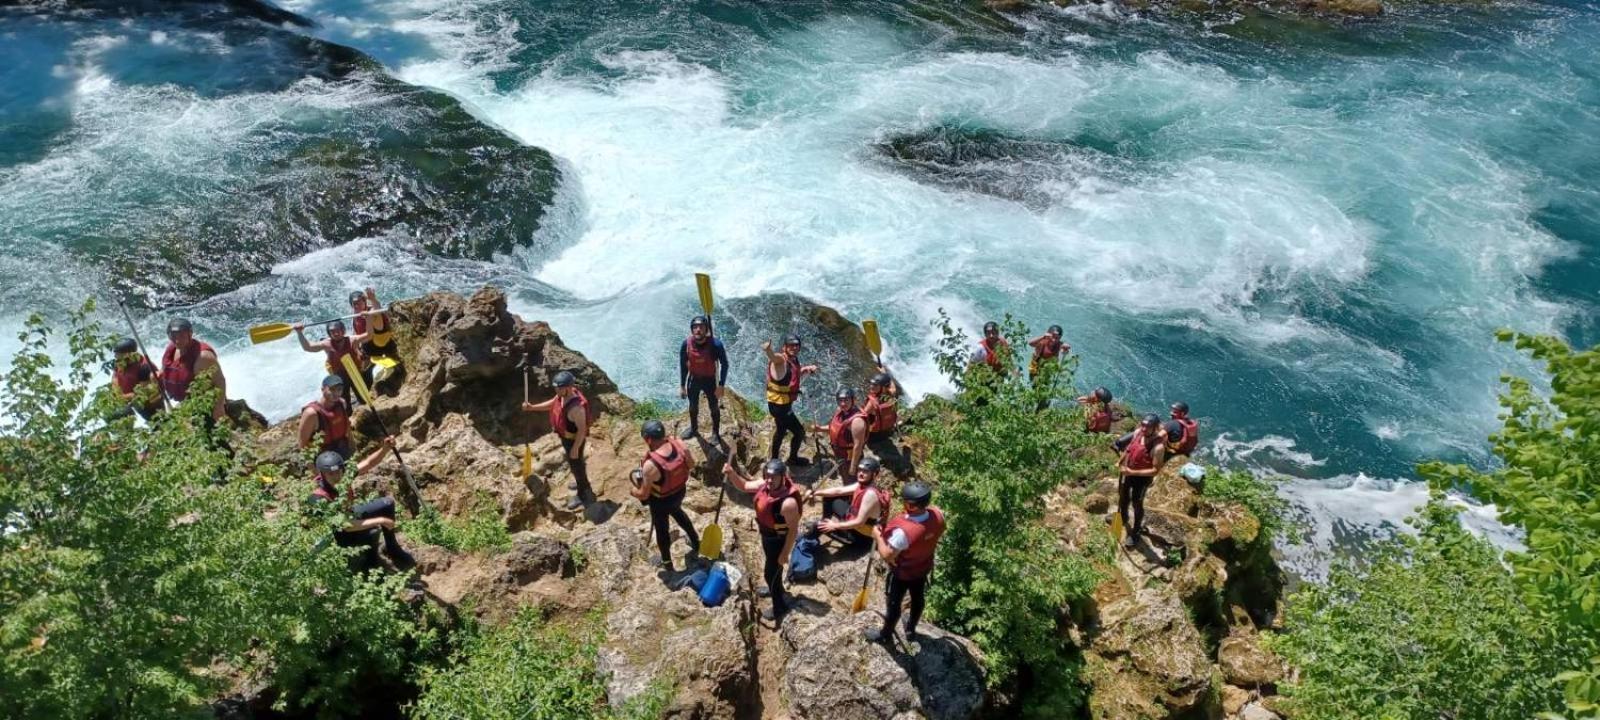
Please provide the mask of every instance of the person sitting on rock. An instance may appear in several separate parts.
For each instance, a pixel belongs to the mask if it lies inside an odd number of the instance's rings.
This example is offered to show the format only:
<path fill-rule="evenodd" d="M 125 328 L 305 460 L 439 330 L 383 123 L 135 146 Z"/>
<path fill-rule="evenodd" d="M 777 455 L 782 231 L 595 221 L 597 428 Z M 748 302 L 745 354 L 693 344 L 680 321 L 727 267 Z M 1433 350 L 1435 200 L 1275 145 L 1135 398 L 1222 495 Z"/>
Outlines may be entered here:
<path fill-rule="evenodd" d="M 1085 430 L 1091 433 L 1109 433 L 1115 418 L 1110 402 L 1113 398 L 1112 393 L 1106 388 L 1102 386 L 1095 389 L 1091 394 L 1077 398 L 1078 404 L 1089 407 Z"/>
<path fill-rule="evenodd" d="M 335 451 L 324 451 L 315 458 L 314 489 L 309 503 L 314 507 L 337 506 L 351 520 L 334 534 L 333 541 L 340 547 L 366 547 L 365 551 L 355 559 L 356 569 L 372 568 L 377 562 L 377 536 L 381 536 L 384 543 L 383 553 L 398 567 L 404 569 L 413 564 L 413 557 L 400 546 L 395 535 L 395 500 L 388 496 L 356 504 L 353 484 L 341 492 L 339 486 L 344 474 L 346 458 Z M 359 475 L 375 468 L 393 448 L 393 437 L 385 437 L 378 449 L 359 462 L 351 475 Z"/>
<path fill-rule="evenodd" d="M 724 464 L 725 478 L 737 489 L 754 494 L 756 516 L 764 559 L 763 573 L 766 586 L 759 592 L 771 596 L 773 606 L 762 613 L 763 618 L 779 624 L 790 609 L 790 603 L 784 589 L 782 579 L 800 529 L 800 492 L 793 481 L 785 463 L 775 458 L 764 463 L 762 480 L 753 480 L 747 476 L 731 461 Z"/>
<path fill-rule="evenodd" d="M 221 420 L 226 414 L 226 380 L 214 349 L 206 343 L 194 338 L 192 324 L 188 319 L 179 317 L 171 320 L 167 327 L 168 345 L 163 354 L 159 376 L 164 393 L 175 403 L 181 402 L 187 398 L 191 384 L 200 377 L 208 377 L 216 392 L 212 410 L 212 420 Z"/>
<path fill-rule="evenodd" d="M 1062 340 L 1063 330 L 1060 325 L 1051 325 L 1045 333 L 1029 341 L 1029 346 L 1034 350 L 1029 365 L 1029 382 L 1035 380 L 1044 367 L 1057 365 L 1061 355 L 1070 352 L 1070 347 Z"/>
<path fill-rule="evenodd" d="M 886 589 L 887 608 L 882 629 L 867 629 L 864 633 L 868 641 L 877 642 L 892 638 L 895 626 L 900 617 L 906 596 L 910 594 L 910 609 L 905 625 L 907 641 L 918 640 L 916 629 L 924 608 L 927 581 L 933 570 L 937 546 L 946 528 L 945 516 L 942 510 L 931 505 L 931 487 L 919 481 L 906 484 L 902 491 L 903 513 L 882 526 L 873 526 L 875 548 L 879 555 L 890 567 Z"/>
<path fill-rule="evenodd" d="M 325 363 L 328 373 L 339 376 L 343 382 L 340 388 L 341 397 L 352 406 L 360 400 L 352 397 L 352 380 L 341 359 L 346 356 L 352 357 L 356 366 L 370 387 L 370 365 L 362 355 L 354 340 L 346 334 L 346 327 L 342 321 L 335 320 L 325 325 L 326 339 L 314 343 L 307 340 L 304 334 L 305 323 L 297 323 L 292 326 L 302 348 L 307 353 L 323 352 L 326 356 Z"/>
<path fill-rule="evenodd" d="M 1183 455 L 1191 455 L 1197 447 L 1199 436 L 1198 422 L 1189 417 L 1189 406 L 1181 401 L 1173 403 L 1170 407 L 1170 418 L 1183 426 L 1184 432 L 1183 441 L 1174 450 L 1174 454 Z"/>
<path fill-rule="evenodd" d="M 855 482 L 836 488 L 817 490 L 810 495 L 823 498 L 823 521 L 817 526 L 820 530 L 852 547 L 863 547 L 871 543 L 873 528 L 888 517 L 890 500 L 887 491 L 875 483 L 882 467 L 876 458 L 868 456 L 859 461 Z"/>
<path fill-rule="evenodd" d="M 1158 416 L 1151 414 L 1143 417 L 1136 434 L 1124 449 L 1119 462 L 1118 510 L 1123 526 L 1127 530 L 1124 546 L 1134 548 L 1143 529 L 1145 512 L 1144 505 L 1145 496 L 1159 470 L 1165 461 L 1165 448 L 1161 423 Z"/>
<path fill-rule="evenodd" d="M 298 448 L 309 449 L 314 439 L 320 434 L 321 440 L 317 447 L 318 452 L 334 451 L 347 460 L 352 454 L 351 440 L 349 436 L 350 424 L 350 406 L 344 399 L 344 380 L 338 375 L 329 375 L 322 380 L 319 399 L 304 406 L 300 416 L 298 428 Z"/>
<path fill-rule="evenodd" d="M 670 552 L 671 542 L 669 518 L 681 528 L 690 548 L 688 555 L 692 558 L 697 552 L 700 540 L 692 522 L 682 508 L 689 476 L 695 464 L 694 458 L 678 438 L 668 437 L 664 424 L 658 420 L 650 420 L 642 426 L 641 435 L 648 448 L 640 467 L 641 482 L 630 493 L 648 506 L 659 552 L 658 564 L 667 572 L 675 572 Z"/>
<path fill-rule="evenodd" d="M 813 427 L 814 431 L 827 433 L 830 446 L 836 460 L 838 476 L 842 479 L 852 478 L 856 476 L 855 468 L 861 458 L 867 442 L 868 428 L 868 418 L 857 405 L 854 389 L 841 387 L 836 394 L 838 409 L 827 425 L 817 425 Z"/>
<path fill-rule="evenodd" d="M 689 427 L 683 437 L 687 439 L 698 435 L 698 425 L 700 397 L 705 396 L 712 426 L 712 436 L 720 444 L 720 402 L 723 397 L 729 366 L 726 350 L 721 340 L 712 336 L 709 316 L 700 315 L 692 319 L 690 325 L 690 337 L 685 339 L 679 350 L 680 398 L 687 398 L 689 405 Z"/>
<path fill-rule="evenodd" d="M 801 466 L 809 464 L 809 460 L 800 456 L 799 451 L 805 438 L 806 428 L 794 411 L 794 404 L 801 392 L 801 384 L 804 378 L 819 371 L 817 365 L 801 365 L 798 359 L 802 341 L 796 334 L 785 338 L 781 354 L 773 351 L 770 341 L 763 343 L 762 348 L 768 360 L 766 375 L 766 395 L 769 413 L 774 418 L 775 428 L 769 451 L 769 459 L 777 459 L 786 433 L 791 438 L 787 464 Z"/>
<path fill-rule="evenodd" d="M 565 505 L 568 511 L 586 507 L 597 500 L 586 472 L 585 450 L 589 429 L 589 402 L 577 386 L 576 376 L 568 371 L 560 371 L 552 378 L 557 394 L 548 400 L 537 403 L 523 402 L 522 409 L 526 412 L 548 412 L 551 428 L 560 437 L 564 452 L 564 457 L 576 483 L 576 496 Z"/>
<path fill-rule="evenodd" d="M 114 416 L 125 417 L 132 412 L 148 422 L 164 408 L 157 369 L 152 362 L 140 352 L 137 341 L 132 337 L 121 339 L 114 347 L 114 357 L 112 366 L 113 388 L 119 399 L 126 405 Z"/>

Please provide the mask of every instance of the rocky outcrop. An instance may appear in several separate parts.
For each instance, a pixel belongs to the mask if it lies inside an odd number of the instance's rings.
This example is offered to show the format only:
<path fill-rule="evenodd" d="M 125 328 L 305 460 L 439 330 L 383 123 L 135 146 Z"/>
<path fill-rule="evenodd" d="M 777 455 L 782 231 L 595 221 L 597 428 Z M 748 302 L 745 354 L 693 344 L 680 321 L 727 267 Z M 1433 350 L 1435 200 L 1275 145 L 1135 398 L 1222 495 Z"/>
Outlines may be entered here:
<path fill-rule="evenodd" d="M 866 612 L 838 618 L 833 612 L 819 616 L 800 613 L 783 627 L 782 636 L 791 653 L 784 667 L 783 688 L 791 716 L 797 720 L 856 720 L 895 719 L 964 720 L 975 717 L 985 704 L 986 692 L 979 651 L 969 640 L 928 626 L 909 647 L 868 642 L 862 632 L 882 623 L 879 614 Z"/>

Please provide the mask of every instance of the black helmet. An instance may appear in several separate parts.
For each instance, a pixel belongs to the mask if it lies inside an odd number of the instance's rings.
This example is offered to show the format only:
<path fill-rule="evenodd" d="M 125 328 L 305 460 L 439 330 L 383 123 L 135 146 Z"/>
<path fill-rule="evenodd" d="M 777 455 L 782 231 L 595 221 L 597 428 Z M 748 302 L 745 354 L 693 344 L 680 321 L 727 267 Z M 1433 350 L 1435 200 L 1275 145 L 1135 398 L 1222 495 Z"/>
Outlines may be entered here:
<path fill-rule="evenodd" d="M 134 353 L 138 351 L 138 346 L 136 341 L 129 336 L 118 341 L 114 347 L 115 354 L 123 354 Z"/>
<path fill-rule="evenodd" d="M 784 342 L 784 346 L 801 346 L 802 344 L 800 337 L 796 334 L 790 334 L 785 337 Z"/>
<path fill-rule="evenodd" d="M 908 503 L 920 505 L 926 505 L 931 499 L 931 488 L 925 483 L 918 481 L 913 481 L 905 486 L 902 490 L 902 500 Z"/>
<path fill-rule="evenodd" d="M 577 380 L 574 374 L 569 371 L 560 371 L 554 376 L 553 381 L 554 386 L 559 388 L 573 386 L 577 385 Z"/>
<path fill-rule="evenodd" d="M 345 458 L 336 451 L 329 450 L 323 452 L 316 457 L 315 464 L 317 470 L 323 472 L 328 472 L 339 471 L 343 469 L 345 462 Z"/>
<path fill-rule="evenodd" d="M 890 385 L 892 381 L 892 377 L 886 372 L 875 374 L 871 379 L 870 384 L 875 387 L 886 387 Z"/>
<path fill-rule="evenodd" d="M 658 420 L 651 420 L 644 423 L 641 428 L 641 434 L 643 438 L 655 440 L 665 439 L 666 431 L 664 424 Z"/>
<path fill-rule="evenodd" d="M 698 315 L 691 319 L 690 325 L 691 329 L 695 327 L 702 326 L 710 327 L 710 318 L 704 315 Z"/>
<path fill-rule="evenodd" d="M 365 294 L 360 291 L 354 291 L 349 294 L 348 299 L 349 304 L 354 305 L 357 301 L 361 301 L 365 299 Z"/>
<path fill-rule="evenodd" d="M 1097 388 L 1093 391 L 1094 398 L 1100 402 L 1105 403 L 1111 402 L 1113 398 L 1111 391 L 1102 386 Z"/>
<path fill-rule="evenodd" d="M 342 377 L 336 374 L 330 374 L 325 377 L 321 383 L 322 388 L 344 386 L 344 381 Z"/>
<path fill-rule="evenodd" d="M 342 320 L 334 320 L 329 322 L 324 326 L 326 331 L 330 332 L 335 330 L 342 331 L 346 330 L 346 326 Z"/>
<path fill-rule="evenodd" d="M 1060 325 L 1051 325 L 1047 328 L 1047 332 L 1054 335 L 1058 337 L 1062 336 L 1065 333 Z"/>
<path fill-rule="evenodd" d="M 836 393 L 836 400 L 842 400 L 846 399 L 855 400 L 856 396 L 854 389 L 847 387 L 840 387 Z"/>
<path fill-rule="evenodd" d="M 998 333 L 999 329 L 998 324 L 990 320 L 983 325 L 983 332 L 986 334 L 992 331 Z"/>
<path fill-rule="evenodd" d="M 1166 432 L 1169 436 L 1178 437 L 1182 437 L 1184 434 L 1184 428 L 1182 424 L 1176 421 L 1167 421 L 1164 426 Z"/>
<path fill-rule="evenodd" d="M 781 460 L 774 458 L 764 462 L 763 469 L 763 475 L 777 476 L 786 475 L 788 471 L 787 465 Z"/>
<path fill-rule="evenodd" d="M 873 473 L 878 473 L 881 469 L 881 464 L 878 459 L 870 456 L 866 456 L 861 459 L 858 464 L 858 470 Z"/>
<path fill-rule="evenodd" d="M 1146 427 L 1159 426 L 1161 422 L 1160 418 L 1154 414 L 1146 414 L 1142 419 L 1140 425 Z"/>
<path fill-rule="evenodd" d="M 1189 407 L 1185 402 L 1179 401 L 1173 403 L 1170 407 L 1171 411 L 1175 413 L 1188 413 Z"/>
<path fill-rule="evenodd" d="M 167 326 L 167 333 L 170 334 L 174 333 L 192 331 L 192 324 L 187 318 L 178 317 L 170 320 Z"/>

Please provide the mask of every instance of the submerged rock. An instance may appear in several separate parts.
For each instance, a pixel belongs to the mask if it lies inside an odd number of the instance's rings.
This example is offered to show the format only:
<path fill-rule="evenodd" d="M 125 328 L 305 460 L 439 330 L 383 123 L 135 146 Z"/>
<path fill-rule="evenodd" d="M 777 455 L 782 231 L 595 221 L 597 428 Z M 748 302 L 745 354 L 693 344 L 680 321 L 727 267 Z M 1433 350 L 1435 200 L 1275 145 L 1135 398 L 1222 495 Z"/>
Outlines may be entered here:
<path fill-rule="evenodd" d="M 926 184 L 953 191 L 972 192 L 1018 202 L 1036 210 L 1046 208 L 1071 189 L 1080 186 L 1085 179 L 1130 177 L 1134 168 L 1131 160 L 1114 154 L 1115 146 L 1093 143 L 1016 136 L 992 129 L 940 124 L 926 129 L 890 135 L 870 146 L 878 162 Z"/>

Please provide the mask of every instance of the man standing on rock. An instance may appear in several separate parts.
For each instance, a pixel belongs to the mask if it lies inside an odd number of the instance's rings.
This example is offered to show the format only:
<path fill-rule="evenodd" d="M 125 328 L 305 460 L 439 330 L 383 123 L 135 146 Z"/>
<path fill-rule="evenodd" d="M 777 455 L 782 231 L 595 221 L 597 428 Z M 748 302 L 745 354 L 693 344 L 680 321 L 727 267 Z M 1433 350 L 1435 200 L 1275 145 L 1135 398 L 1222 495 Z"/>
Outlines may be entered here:
<path fill-rule="evenodd" d="M 322 438 L 318 448 L 319 452 L 334 451 L 347 460 L 353 452 L 349 436 L 350 422 L 350 406 L 343 398 L 345 382 L 339 375 L 329 375 L 322 380 L 319 399 L 304 406 L 301 413 L 298 428 L 298 445 L 302 450 L 311 447 L 312 441 L 319 432 Z"/>
<path fill-rule="evenodd" d="M 682 508 L 689 475 L 696 462 L 680 439 L 668 437 L 665 427 L 660 420 L 651 420 L 642 425 L 641 434 L 648 448 L 640 467 L 642 481 L 630 494 L 648 506 L 660 556 L 659 565 L 667 572 L 675 572 L 670 552 L 671 540 L 668 519 L 674 520 L 683 531 L 690 548 L 689 556 L 693 558 L 701 540 L 692 522 Z"/>
<path fill-rule="evenodd" d="M 564 457 L 574 477 L 577 493 L 565 508 L 570 511 L 586 507 L 596 500 L 587 475 L 584 453 L 589 430 L 589 401 L 578 388 L 575 375 L 568 371 L 560 371 L 552 378 L 557 394 L 550 399 L 539 403 L 523 402 L 522 409 L 527 412 L 548 412 L 550 425 L 560 438 L 564 451 Z"/>
<path fill-rule="evenodd" d="M 343 364 L 342 358 L 347 355 L 353 358 L 355 366 L 361 370 L 364 380 L 370 385 L 371 380 L 369 363 L 361 354 L 355 340 L 347 335 L 344 323 L 340 319 L 325 324 L 326 339 L 312 344 L 304 335 L 305 323 L 296 323 L 292 327 L 303 350 L 309 353 L 323 352 L 325 356 L 325 363 L 328 374 L 338 375 L 342 379 L 341 396 L 352 408 L 359 398 L 352 398 L 352 381 Z"/>
<path fill-rule="evenodd" d="M 1034 351 L 1029 364 L 1029 378 L 1030 382 L 1035 380 L 1043 368 L 1053 366 L 1057 364 L 1061 355 L 1070 351 L 1070 346 L 1066 345 L 1062 338 L 1064 330 L 1058 325 L 1051 325 L 1045 333 L 1027 342 Z"/>
<path fill-rule="evenodd" d="M 699 401 L 701 394 L 705 395 L 712 425 L 712 437 L 720 444 L 720 402 L 723 396 L 729 365 L 725 348 L 721 340 L 712 336 L 710 319 L 702 314 L 692 319 L 690 326 L 690 337 L 685 339 L 680 348 L 679 357 L 680 381 L 680 398 L 688 398 L 690 424 L 684 439 L 698 436 Z"/>
<path fill-rule="evenodd" d="M 212 411 L 213 420 L 220 420 L 226 415 L 226 381 L 214 349 L 207 344 L 194 338 L 191 321 L 180 317 L 171 320 L 167 327 L 168 345 L 163 353 L 160 377 L 164 392 L 174 402 L 181 402 L 186 399 L 193 381 L 207 375 L 216 391 Z"/>
<path fill-rule="evenodd" d="M 823 498 L 823 519 L 818 528 L 852 547 L 864 546 L 872 542 L 874 527 L 888 517 L 890 499 L 888 493 L 875 482 L 882 468 L 878 460 L 869 456 L 859 462 L 855 482 L 840 487 L 813 491 L 812 495 Z"/>
<path fill-rule="evenodd" d="M 869 423 L 867 417 L 856 404 L 855 391 L 850 388 L 840 388 L 836 394 L 838 409 L 826 426 L 820 425 L 814 426 L 814 431 L 827 433 L 830 446 L 835 457 L 839 477 L 843 480 L 856 477 L 856 467 L 861 459 L 867 440 Z"/>
<path fill-rule="evenodd" d="M 898 424 L 898 401 L 901 390 L 891 374 L 879 363 L 878 372 L 870 381 L 867 400 L 863 407 L 863 413 L 868 423 L 867 445 L 882 463 L 886 464 L 892 472 L 903 480 L 912 477 L 913 469 L 906 453 L 893 443 Z"/>
<path fill-rule="evenodd" d="M 119 399 L 125 403 L 125 408 L 116 413 L 118 417 L 125 417 L 130 413 L 135 413 L 147 422 L 164 409 L 157 371 L 153 363 L 141 353 L 137 341 L 130 337 L 121 339 L 114 347 L 114 356 L 112 368 L 113 387 Z"/>
<path fill-rule="evenodd" d="M 937 546 L 946 528 L 945 516 L 942 510 L 931 505 L 931 488 L 919 480 L 906 485 L 902 492 L 904 511 L 881 528 L 873 527 L 876 551 L 890 567 L 886 586 L 887 605 L 884 624 L 881 629 L 865 630 L 866 639 L 873 642 L 883 641 L 893 637 L 894 628 L 899 619 L 906 596 L 910 594 L 910 611 L 906 618 L 905 628 L 908 641 L 917 641 L 916 628 L 924 608 L 927 580 L 933 571 Z"/>
<path fill-rule="evenodd" d="M 798 535 L 800 520 L 800 493 L 789 474 L 787 466 L 780 460 L 770 459 L 763 465 L 763 480 L 751 480 L 731 461 L 724 464 L 724 473 L 728 481 L 736 488 L 753 494 L 757 521 L 764 558 L 765 592 L 772 598 L 772 607 L 762 613 L 763 618 L 778 624 L 791 608 L 782 583 L 783 575 Z"/>
<path fill-rule="evenodd" d="M 313 507 L 342 504 L 342 509 L 351 520 L 334 534 L 334 543 L 340 547 L 366 547 L 365 551 L 355 560 L 359 570 L 376 566 L 377 541 L 374 531 L 383 538 L 384 552 L 400 569 L 407 569 L 413 562 L 412 556 L 400 546 L 395 535 L 396 510 L 393 498 L 385 496 L 356 505 L 353 484 L 345 488 L 341 499 L 339 484 L 343 477 L 346 458 L 335 451 L 324 451 L 316 457 L 313 495 L 310 500 Z M 393 449 L 393 437 L 385 437 L 378 449 L 360 462 L 352 474 L 357 475 L 372 471 Z"/>
<path fill-rule="evenodd" d="M 986 365 L 998 375 L 1008 375 L 1012 370 L 1011 363 L 1012 349 L 1008 342 L 1001 336 L 999 325 L 991 321 L 983 325 L 983 337 L 971 357 L 972 366 Z"/>
<path fill-rule="evenodd" d="M 791 435 L 787 464 L 799 466 L 809 464 L 809 460 L 799 456 L 799 449 L 804 441 L 806 428 L 794 411 L 794 404 L 801 392 L 801 382 L 806 376 L 816 373 L 819 368 L 815 365 L 801 365 L 798 359 L 802 340 L 796 335 L 789 335 L 785 340 L 781 354 L 773 352 L 771 341 L 763 343 L 762 348 L 768 360 L 766 375 L 766 394 L 769 412 L 775 421 L 775 429 L 769 451 L 769 459 L 777 459 L 785 434 Z"/>
<path fill-rule="evenodd" d="M 1123 451 L 1119 463 L 1118 510 L 1123 526 L 1128 530 L 1123 545 L 1127 548 L 1135 547 L 1139 536 L 1142 532 L 1145 513 L 1144 502 L 1146 494 L 1165 459 L 1164 433 L 1159 417 L 1153 414 L 1144 416 L 1135 435 Z"/>

